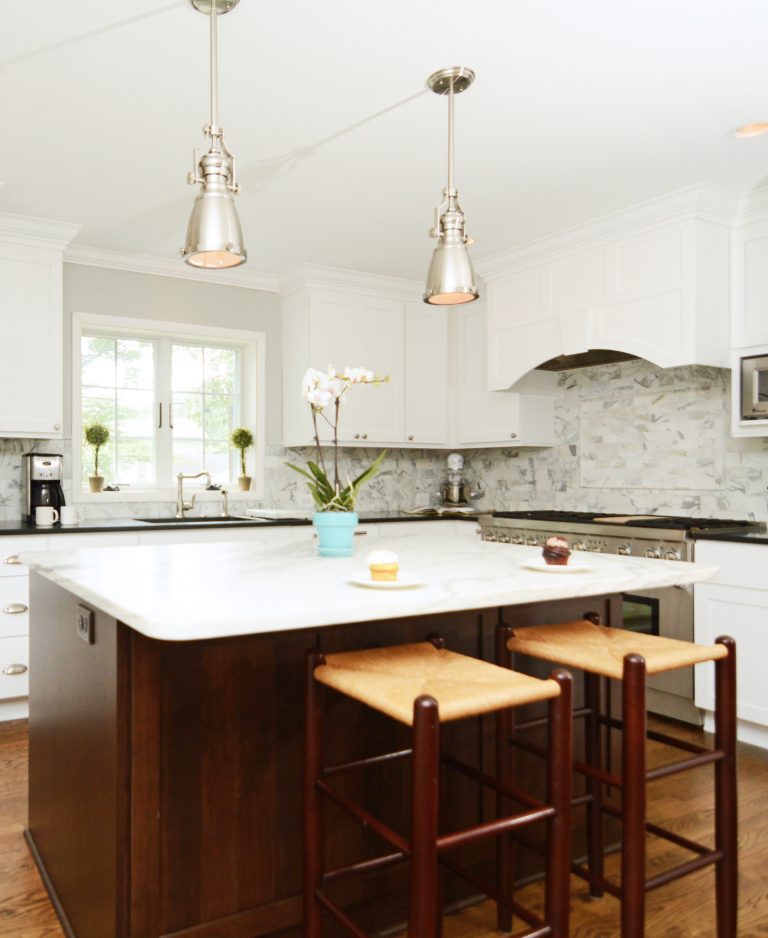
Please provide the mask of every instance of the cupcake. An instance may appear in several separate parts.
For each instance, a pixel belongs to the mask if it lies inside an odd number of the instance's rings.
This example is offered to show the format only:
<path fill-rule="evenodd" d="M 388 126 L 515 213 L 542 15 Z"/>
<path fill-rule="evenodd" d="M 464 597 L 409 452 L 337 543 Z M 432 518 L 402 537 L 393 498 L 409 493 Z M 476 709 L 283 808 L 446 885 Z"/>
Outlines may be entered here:
<path fill-rule="evenodd" d="M 372 580 L 377 581 L 396 581 L 399 568 L 398 558 L 397 554 L 392 551 L 384 549 L 372 551 L 367 558 Z"/>
<path fill-rule="evenodd" d="M 546 540 L 542 553 L 546 564 L 551 565 L 567 565 L 570 554 L 568 543 L 565 539 L 557 536 L 552 536 Z"/>

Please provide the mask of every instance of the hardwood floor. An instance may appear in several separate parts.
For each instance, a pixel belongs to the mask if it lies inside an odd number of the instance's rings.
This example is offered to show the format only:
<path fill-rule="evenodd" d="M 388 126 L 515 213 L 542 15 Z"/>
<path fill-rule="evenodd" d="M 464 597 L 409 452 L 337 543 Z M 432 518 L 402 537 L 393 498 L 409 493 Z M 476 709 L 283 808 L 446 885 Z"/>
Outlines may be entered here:
<path fill-rule="evenodd" d="M 25 721 L 0 724 L 0 934 L 5 938 L 64 938 L 22 836 L 26 815 L 27 750 Z M 768 938 L 768 752 L 743 745 L 740 750 L 740 934 L 741 938 Z M 650 938 L 703 938 L 715 935 L 713 873 L 709 868 L 649 894 L 646 934 Z M 649 814 L 653 819 L 689 837 L 712 843 L 711 767 L 669 778 L 653 786 Z M 587 897 L 584 884 L 573 879 L 571 938 L 611 938 L 618 935 L 618 903 L 609 897 L 594 902 Z M 446 919 L 445 938 L 486 938 L 496 934 L 493 907 L 488 902 Z M 656 838 L 649 838 L 649 866 L 656 871 L 690 856 Z M 540 897 L 540 887 L 531 887 L 518 897 L 535 907 Z M 665 761 L 663 753 L 655 746 L 651 751 L 651 760 Z M 617 856 L 608 860 L 608 872 L 615 871 Z M 702 735 L 688 730 L 690 737 Z"/>

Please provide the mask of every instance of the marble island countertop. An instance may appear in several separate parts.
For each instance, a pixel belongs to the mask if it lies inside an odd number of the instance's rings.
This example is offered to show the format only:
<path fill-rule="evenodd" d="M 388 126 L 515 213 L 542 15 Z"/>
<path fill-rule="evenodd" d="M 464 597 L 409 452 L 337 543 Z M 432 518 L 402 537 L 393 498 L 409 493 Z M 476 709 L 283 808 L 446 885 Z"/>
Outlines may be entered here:
<path fill-rule="evenodd" d="M 718 569 L 700 564 L 592 554 L 577 558 L 594 569 L 584 572 L 560 574 L 527 570 L 521 564 L 542 557 L 539 548 L 481 542 L 471 525 L 457 523 L 452 525 L 425 525 L 422 532 L 397 534 L 398 524 L 372 542 L 358 545 L 355 557 L 340 559 L 319 558 L 309 530 L 307 539 L 284 546 L 244 543 L 192 544 L 108 548 L 24 554 L 22 559 L 31 569 L 149 637 L 162 640 L 187 641 L 500 606 L 690 584 L 713 577 Z M 349 578 L 367 572 L 366 557 L 372 548 L 382 546 L 397 551 L 402 575 L 424 580 L 420 587 L 398 590 L 377 590 L 351 584 Z"/>

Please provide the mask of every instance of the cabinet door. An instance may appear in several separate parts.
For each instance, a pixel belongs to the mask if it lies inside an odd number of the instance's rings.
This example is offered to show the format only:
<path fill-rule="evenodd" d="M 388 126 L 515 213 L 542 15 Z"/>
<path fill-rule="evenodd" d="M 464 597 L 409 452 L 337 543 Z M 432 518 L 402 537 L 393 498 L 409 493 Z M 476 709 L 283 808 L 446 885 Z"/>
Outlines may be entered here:
<path fill-rule="evenodd" d="M 456 445 L 510 442 L 511 446 L 520 440 L 520 395 L 505 391 L 486 391 L 486 338 L 485 311 L 482 305 L 472 303 L 471 307 L 456 311 L 454 342 L 455 369 L 452 376 L 455 405 L 455 427 Z"/>
<path fill-rule="evenodd" d="M 711 645 L 719 635 L 727 634 L 735 639 L 737 647 L 737 711 L 739 719 L 768 727 L 768 693 L 764 674 L 765 648 L 768 635 L 768 591 L 704 583 L 695 586 L 695 641 Z M 696 705 L 711 712 L 715 708 L 714 665 L 709 664 L 697 666 L 696 681 Z M 762 550 L 750 545 L 745 550 Z"/>
<path fill-rule="evenodd" d="M 735 349 L 759 345 L 768 345 L 768 221 L 762 221 L 734 230 L 732 244 L 732 310 L 731 315 L 732 345 Z"/>
<path fill-rule="evenodd" d="M 0 344 L 0 437 L 58 437 L 62 435 L 63 393 L 62 376 L 63 346 L 61 253 L 52 250 L 12 245 L 0 245 L 0 309 L 2 313 L 2 340 Z"/>
<path fill-rule="evenodd" d="M 384 443 L 399 442 L 404 439 L 404 304 L 398 300 L 370 295 L 325 291 L 315 291 L 310 298 L 312 367 L 323 370 L 331 364 L 340 372 L 346 367 L 366 367 L 378 375 L 389 375 L 389 382 L 381 385 L 355 387 L 346 395 L 341 414 L 340 440 L 346 443 Z"/>
<path fill-rule="evenodd" d="M 426 445 L 447 444 L 447 426 L 448 410 L 447 389 L 448 367 L 447 317 L 451 313 L 443 307 L 434 307 L 421 303 L 408 303 L 405 312 L 405 442 Z"/>

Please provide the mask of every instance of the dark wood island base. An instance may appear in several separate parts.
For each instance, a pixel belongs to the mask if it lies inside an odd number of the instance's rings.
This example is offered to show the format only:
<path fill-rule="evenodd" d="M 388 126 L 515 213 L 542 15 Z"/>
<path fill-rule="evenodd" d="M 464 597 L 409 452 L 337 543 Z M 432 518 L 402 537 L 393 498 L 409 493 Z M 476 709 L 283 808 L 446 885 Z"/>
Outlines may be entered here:
<path fill-rule="evenodd" d="M 306 651 L 330 652 L 415 641 L 439 628 L 449 649 L 494 661 L 494 628 L 501 617 L 520 626 L 580 617 L 588 606 L 610 622 L 611 596 L 564 601 L 200 641 L 172 642 L 151 640 L 96 609 L 93 645 L 78 636 L 74 624 L 78 597 L 33 572 L 32 600 L 28 842 L 66 933 L 74 938 L 297 938 L 301 937 L 303 674 Z M 339 729 L 328 740 L 328 758 L 338 762 L 398 748 L 404 728 L 341 698 L 331 704 L 327 721 Z M 371 932 L 385 932 L 405 921 L 406 869 L 401 866 L 346 885 L 339 897 Z M 407 779 L 400 765 L 388 773 L 350 778 L 350 795 L 373 806 L 393 826 L 402 829 L 407 819 Z M 446 750 L 488 769 L 494 760 L 493 719 L 480 717 L 446 729 Z M 446 778 L 446 828 L 460 828 L 491 816 L 495 805 L 467 779 Z M 328 834 L 329 864 L 342 865 L 378 853 L 380 844 L 344 816 L 335 817 Z M 545 778 L 540 762 L 520 765 L 521 787 L 540 792 Z M 463 856 L 463 863 L 493 869 L 489 845 L 483 843 Z M 446 904 L 461 904 L 474 899 L 456 881 L 446 880 Z M 341 934 L 328 922 L 328 938 Z"/>

